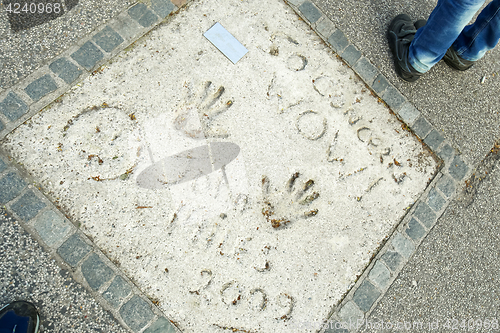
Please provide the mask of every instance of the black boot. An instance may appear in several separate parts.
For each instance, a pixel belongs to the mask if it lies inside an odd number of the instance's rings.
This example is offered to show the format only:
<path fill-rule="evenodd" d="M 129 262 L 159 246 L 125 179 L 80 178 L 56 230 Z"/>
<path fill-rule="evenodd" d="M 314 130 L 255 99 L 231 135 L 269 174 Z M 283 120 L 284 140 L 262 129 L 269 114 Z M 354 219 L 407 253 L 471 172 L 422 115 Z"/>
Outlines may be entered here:
<path fill-rule="evenodd" d="M 393 19 L 390 25 L 387 33 L 390 47 L 393 54 L 396 72 L 404 81 L 413 82 L 424 74 L 415 70 L 408 61 L 408 53 L 410 44 L 414 37 L 417 30 L 414 25 L 409 16 L 405 14 L 400 14 Z"/>

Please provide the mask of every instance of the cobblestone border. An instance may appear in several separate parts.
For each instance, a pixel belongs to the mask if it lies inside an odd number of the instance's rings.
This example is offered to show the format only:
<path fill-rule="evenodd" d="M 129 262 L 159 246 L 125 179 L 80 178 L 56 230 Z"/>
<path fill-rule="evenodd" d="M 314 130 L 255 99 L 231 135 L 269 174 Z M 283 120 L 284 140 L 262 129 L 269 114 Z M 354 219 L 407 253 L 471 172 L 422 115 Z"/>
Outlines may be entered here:
<path fill-rule="evenodd" d="M 343 32 L 335 27 L 334 23 L 313 3 L 307 0 L 285 0 L 293 9 L 326 43 L 348 66 L 352 68 L 365 83 L 372 90 L 382 99 L 401 121 L 405 123 L 421 141 L 443 161 L 444 165 L 415 204 L 411 208 L 350 290 L 333 310 L 330 318 L 325 322 L 321 332 L 325 333 L 342 332 L 354 332 L 358 331 L 357 320 L 366 320 L 420 244 L 430 231 L 463 184 L 465 177 L 469 175 L 472 169 L 452 147 L 450 143 L 425 118 L 385 77 L 347 38 Z"/>
<path fill-rule="evenodd" d="M 6 153 L 0 150 L 0 204 L 17 219 L 23 228 L 29 232 L 62 267 L 69 270 L 76 281 L 82 284 L 105 309 L 111 312 L 122 326 L 135 333 L 174 333 L 180 331 L 106 256 L 102 251 L 48 200 L 20 165 L 16 165 L 8 159 Z M 137 3 L 93 31 L 90 35 L 83 38 L 75 45 L 13 87 L 5 90 L 0 96 L 0 139 L 42 109 L 124 49 L 151 30 L 180 8 L 168 0 L 152 0 L 150 8 L 142 3 Z M 181 1 L 181 8 L 187 1 Z"/>

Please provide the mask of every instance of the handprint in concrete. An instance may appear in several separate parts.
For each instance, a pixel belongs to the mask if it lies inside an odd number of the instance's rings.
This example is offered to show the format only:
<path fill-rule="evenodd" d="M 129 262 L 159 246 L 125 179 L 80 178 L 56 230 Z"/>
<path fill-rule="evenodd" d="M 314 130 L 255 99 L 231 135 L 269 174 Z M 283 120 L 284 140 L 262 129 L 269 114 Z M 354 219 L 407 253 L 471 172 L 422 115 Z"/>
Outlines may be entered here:
<path fill-rule="evenodd" d="M 281 228 L 292 222 L 302 218 L 309 218 L 314 216 L 318 213 L 318 209 L 309 209 L 310 204 L 319 197 L 319 192 L 311 192 L 315 182 L 311 179 L 299 185 L 297 180 L 301 175 L 296 171 L 287 182 L 283 191 L 279 191 L 271 188 L 270 182 L 267 176 L 262 177 L 262 186 L 264 198 L 264 207 L 262 213 L 268 222 L 270 222 L 273 228 Z"/>
<path fill-rule="evenodd" d="M 217 117 L 233 105 L 233 100 L 223 100 L 223 96 L 225 92 L 224 86 L 215 87 L 210 81 L 207 81 L 196 90 L 188 83 L 184 84 L 184 87 L 187 88 L 187 93 L 183 101 L 175 108 L 176 116 L 174 120 L 174 127 L 189 137 L 197 139 L 212 138 L 228 138 L 228 133 L 221 129 L 214 126 Z"/>
<path fill-rule="evenodd" d="M 233 105 L 233 100 L 224 101 L 222 97 L 226 89 L 222 86 L 217 87 L 208 81 L 194 89 L 191 83 L 185 83 L 185 95 L 175 107 L 173 117 L 171 113 L 162 114 L 147 127 L 146 140 L 154 153 L 161 156 L 165 147 L 164 142 L 170 142 L 168 149 L 175 151 L 177 146 L 183 146 L 192 147 L 163 158 L 158 161 L 153 161 L 153 153 L 150 157 L 152 164 L 141 172 L 137 178 L 137 183 L 140 187 L 152 189 L 159 189 L 167 185 L 175 185 L 194 180 L 223 168 L 239 155 L 240 147 L 232 142 L 212 142 L 194 147 L 199 144 L 199 140 L 214 138 L 226 138 L 230 135 L 224 130 L 216 126 L 216 119 Z"/>

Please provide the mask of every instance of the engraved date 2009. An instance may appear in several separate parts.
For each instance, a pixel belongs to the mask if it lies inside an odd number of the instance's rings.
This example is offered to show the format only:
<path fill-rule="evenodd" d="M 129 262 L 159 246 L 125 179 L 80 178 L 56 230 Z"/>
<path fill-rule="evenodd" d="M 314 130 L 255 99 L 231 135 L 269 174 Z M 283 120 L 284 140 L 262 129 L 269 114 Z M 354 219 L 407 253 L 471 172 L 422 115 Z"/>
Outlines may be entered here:
<path fill-rule="evenodd" d="M 29 3 L 31 4 L 25 3 L 23 5 L 19 3 L 10 3 L 6 5 L 6 12 L 13 14 L 23 14 L 21 13 L 30 14 L 28 13 L 34 14 L 38 13 L 39 14 L 49 14 L 54 13 L 58 14 L 61 12 L 62 8 L 60 3 Z"/>

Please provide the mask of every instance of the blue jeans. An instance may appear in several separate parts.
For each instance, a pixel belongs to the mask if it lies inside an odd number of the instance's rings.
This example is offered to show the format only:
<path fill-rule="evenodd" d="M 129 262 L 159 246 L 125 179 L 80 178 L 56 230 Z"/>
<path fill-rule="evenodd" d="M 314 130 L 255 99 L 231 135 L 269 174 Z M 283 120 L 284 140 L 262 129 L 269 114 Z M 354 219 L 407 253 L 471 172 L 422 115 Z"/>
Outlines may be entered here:
<path fill-rule="evenodd" d="M 493 49 L 500 39 L 500 0 L 493 0 L 483 9 L 472 25 L 466 26 L 485 2 L 485 0 L 439 0 L 437 5 L 431 14 L 426 25 L 418 30 L 410 46 L 409 53 L 409 62 L 417 72 L 425 73 L 434 65 L 441 60 L 449 47 L 453 45 L 453 48 L 461 58 L 471 61 L 475 61 L 481 58 L 489 50 Z"/>

